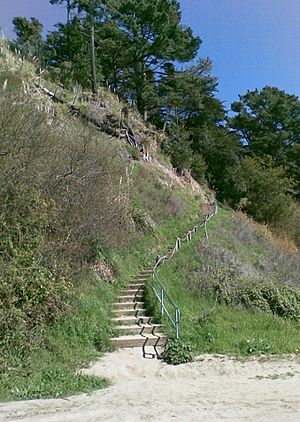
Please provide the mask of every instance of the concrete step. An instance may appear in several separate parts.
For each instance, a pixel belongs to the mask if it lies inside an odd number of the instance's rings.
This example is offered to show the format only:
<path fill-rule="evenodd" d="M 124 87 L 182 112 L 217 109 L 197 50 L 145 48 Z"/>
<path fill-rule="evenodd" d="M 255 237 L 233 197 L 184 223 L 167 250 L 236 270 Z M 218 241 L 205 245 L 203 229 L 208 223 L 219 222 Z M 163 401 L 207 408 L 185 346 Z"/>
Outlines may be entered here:
<path fill-rule="evenodd" d="M 144 333 L 149 333 L 153 334 L 154 333 L 161 328 L 161 324 L 135 324 L 133 325 L 119 325 L 115 327 L 118 330 L 125 334 L 127 333 L 138 334 Z"/>
<path fill-rule="evenodd" d="M 123 336 L 112 338 L 110 340 L 113 345 L 118 348 L 127 347 L 140 347 L 144 345 L 149 346 L 163 346 L 165 345 L 167 341 L 167 337 L 161 334 L 158 334 L 154 336 L 150 334 L 148 334 L 144 337 L 140 335 L 131 335 Z"/>
<path fill-rule="evenodd" d="M 139 317 L 133 316 L 120 316 L 112 318 L 112 322 L 116 323 L 117 324 L 126 324 L 124 325 L 130 324 L 130 325 L 142 323 L 143 324 L 149 324 L 151 320 L 151 317 L 147 316 L 137 316 Z"/>
<path fill-rule="evenodd" d="M 119 302 L 113 303 L 114 308 L 118 308 L 125 309 L 129 308 L 133 309 L 138 308 L 143 308 L 144 304 L 144 302 L 137 302 L 131 301 L 129 302 Z"/>
<path fill-rule="evenodd" d="M 117 316 L 118 315 L 128 315 L 143 316 L 146 311 L 146 310 L 141 308 L 133 309 L 121 308 L 123 309 L 114 309 L 112 312 L 113 314 Z"/>

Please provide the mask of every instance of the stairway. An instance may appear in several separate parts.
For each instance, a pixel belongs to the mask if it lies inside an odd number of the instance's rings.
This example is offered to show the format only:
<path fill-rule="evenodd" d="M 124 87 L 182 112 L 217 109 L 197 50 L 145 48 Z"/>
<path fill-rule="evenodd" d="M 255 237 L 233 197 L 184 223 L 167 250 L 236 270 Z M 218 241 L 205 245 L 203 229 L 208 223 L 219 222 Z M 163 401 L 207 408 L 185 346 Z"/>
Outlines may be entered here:
<path fill-rule="evenodd" d="M 130 280 L 130 282 L 127 286 L 127 289 L 121 291 L 121 295 L 117 297 L 117 302 L 113 304 L 114 309 L 113 310 L 114 318 L 111 320 L 116 324 L 115 329 L 120 332 L 120 336 L 111 338 L 111 344 L 118 348 L 142 347 L 145 351 L 145 346 L 154 346 L 154 348 L 165 345 L 167 340 L 166 336 L 156 331 L 160 329 L 161 325 L 151 323 L 151 317 L 145 315 L 146 310 L 145 309 L 143 299 L 143 294 L 146 283 L 152 273 L 152 268 L 146 268 L 136 277 Z"/>

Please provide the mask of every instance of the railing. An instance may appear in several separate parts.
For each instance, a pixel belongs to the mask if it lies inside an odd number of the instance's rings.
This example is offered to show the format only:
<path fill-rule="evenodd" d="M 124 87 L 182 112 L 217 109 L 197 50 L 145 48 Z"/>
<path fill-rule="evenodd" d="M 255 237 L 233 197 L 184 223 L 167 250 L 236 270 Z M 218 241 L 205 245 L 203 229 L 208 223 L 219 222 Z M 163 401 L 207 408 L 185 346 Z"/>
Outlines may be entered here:
<path fill-rule="evenodd" d="M 153 275 L 152 285 L 151 286 L 154 293 L 160 304 L 161 310 L 161 317 L 166 315 L 175 329 L 175 333 L 177 340 L 179 337 L 179 332 L 180 314 L 180 310 L 173 301 L 161 283 L 155 271 Z M 166 302 L 168 302 L 173 308 L 174 312 L 173 316 L 169 311 Z"/>
<path fill-rule="evenodd" d="M 198 230 L 204 227 L 205 236 L 208 240 L 207 224 L 211 218 L 215 216 L 218 211 L 218 207 L 217 202 L 214 198 L 212 206 L 212 210 L 208 213 L 203 221 L 197 225 L 196 225 L 182 238 L 177 238 L 175 242 L 174 248 L 167 254 L 158 258 L 156 263 L 153 269 L 152 280 L 151 288 L 154 293 L 160 304 L 160 309 L 161 317 L 166 315 L 173 326 L 175 330 L 175 335 L 178 340 L 180 333 L 180 309 L 174 302 L 164 287 L 158 276 L 157 272 L 160 265 L 169 260 L 175 255 L 182 246 L 183 242 L 187 242 L 192 240 L 193 235 L 197 233 Z M 168 304 L 172 309 L 172 311 L 169 311 Z"/>

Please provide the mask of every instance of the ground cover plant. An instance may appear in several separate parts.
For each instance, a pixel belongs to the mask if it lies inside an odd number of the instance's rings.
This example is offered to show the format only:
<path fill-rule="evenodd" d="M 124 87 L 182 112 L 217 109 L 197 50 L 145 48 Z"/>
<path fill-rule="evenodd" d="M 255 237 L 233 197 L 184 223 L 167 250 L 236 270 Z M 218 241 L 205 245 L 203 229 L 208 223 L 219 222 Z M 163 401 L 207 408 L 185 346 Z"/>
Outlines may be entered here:
<path fill-rule="evenodd" d="M 299 310 L 300 302 L 300 294 L 297 268 L 289 273 L 282 269 L 299 262 L 299 252 L 288 242 L 280 248 L 282 256 L 277 266 L 273 265 L 279 241 L 262 226 L 257 225 L 241 214 L 236 214 L 221 208 L 217 216 L 209 224 L 209 240 L 205 239 L 204 234 L 199 233 L 193 241 L 184 245 L 173 259 L 161 267 L 158 274 L 162 282 L 181 311 L 181 326 L 180 339 L 182 343 L 190 344 L 194 353 L 226 353 L 238 356 L 260 354 L 300 352 L 299 338 L 300 328 Z M 148 304 L 154 309 L 157 320 L 160 320 L 160 311 L 149 287 L 147 294 Z M 165 318 L 164 323 L 171 337 L 174 337 L 174 330 Z M 176 346 L 172 353 L 176 353 Z"/>

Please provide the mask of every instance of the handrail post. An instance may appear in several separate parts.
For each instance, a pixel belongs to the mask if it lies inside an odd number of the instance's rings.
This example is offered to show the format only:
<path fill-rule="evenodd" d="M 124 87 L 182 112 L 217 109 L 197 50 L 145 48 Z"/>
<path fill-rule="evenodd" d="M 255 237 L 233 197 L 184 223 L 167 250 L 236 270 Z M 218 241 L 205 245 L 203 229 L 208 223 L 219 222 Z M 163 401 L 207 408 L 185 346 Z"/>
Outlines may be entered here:
<path fill-rule="evenodd" d="M 179 309 L 177 308 L 175 308 L 175 323 L 176 335 L 176 339 L 180 338 L 179 337 Z"/>
<path fill-rule="evenodd" d="M 164 312 L 164 290 L 161 286 L 161 315 L 163 318 Z"/>

